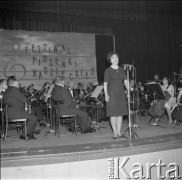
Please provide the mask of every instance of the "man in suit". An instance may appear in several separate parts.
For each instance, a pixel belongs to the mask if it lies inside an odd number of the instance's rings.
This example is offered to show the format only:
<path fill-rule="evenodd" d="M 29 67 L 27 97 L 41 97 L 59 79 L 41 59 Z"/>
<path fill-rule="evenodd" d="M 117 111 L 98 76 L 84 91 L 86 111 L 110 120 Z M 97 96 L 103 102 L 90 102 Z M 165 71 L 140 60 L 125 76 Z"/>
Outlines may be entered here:
<path fill-rule="evenodd" d="M 64 87 L 64 79 L 61 77 L 57 77 L 56 82 L 55 80 L 55 85 L 56 85 L 52 92 L 52 97 L 55 103 L 59 103 L 60 109 L 60 114 L 63 115 L 76 114 L 77 116 L 77 120 L 79 125 L 81 129 L 84 134 L 87 133 L 95 132 L 95 129 L 92 129 L 91 126 L 92 123 L 88 115 L 83 111 L 81 111 L 76 103 L 73 99 L 71 95 L 68 90 Z"/>
<path fill-rule="evenodd" d="M 72 98 L 76 99 L 79 98 L 79 93 L 77 89 L 74 89 L 75 83 L 72 81 L 70 81 L 68 85 L 68 88 L 67 88 L 71 94 Z"/>
<path fill-rule="evenodd" d="M 27 119 L 27 134 L 28 140 L 32 139 L 36 139 L 38 138 L 34 137 L 34 133 L 38 133 L 35 129 L 37 122 L 37 117 L 25 111 L 25 104 L 27 103 L 27 99 L 26 98 L 20 91 L 19 86 L 20 88 L 19 82 L 16 78 L 15 76 L 9 76 L 7 80 L 8 89 L 5 91 L 4 96 L 4 100 L 3 102 L 8 105 L 8 119 Z M 24 130 L 20 136 L 20 139 L 24 140 L 25 139 L 25 135 Z"/>

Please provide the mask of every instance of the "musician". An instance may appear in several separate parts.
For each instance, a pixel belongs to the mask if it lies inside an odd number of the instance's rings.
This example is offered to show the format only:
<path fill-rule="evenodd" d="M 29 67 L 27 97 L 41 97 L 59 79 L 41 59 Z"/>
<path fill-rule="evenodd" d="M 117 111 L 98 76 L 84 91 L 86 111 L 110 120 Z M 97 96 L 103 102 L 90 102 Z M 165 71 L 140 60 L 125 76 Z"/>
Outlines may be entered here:
<path fill-rule="evenodd" d="M 98 81 L 94 81 L 92 87 L 90 91 L 93 92 L 94 92 L 94 91 L 99 84 Z"/>
<path fill-rule="evenodd" d="M 87 89 L 87 84 L 85 83 L 81 86 L 80 84 L 79 88 L 78 93 L 79 91 L 78 97 L 79 95 L 79 104 L 83 105 L 84 103 L 85 105 L 88 99 L 89 91 Z"/>
<path fill-rule="evenodd" d="M 182 66 L 179 72 L 179 82 L 182 83 Z"/>
<path fill-rule="evenodd" d="M 50 87 L 50 83 L 49 82 L 45 82 L 43 85 L 41 90 L 39 94 L 40 98 L 39 96 L 40 100 L 43 100 L 44 101 L 46 97 L 46 93 L 47 94 Z"/>
<path fill-rule="evenodd" d="M 176 98 L 174 96 L 174 86 L 171 84 L 169 84 L 169 81 L 167 77 L 164 77 L 162 80 L 163 85 L 161 86 L 163 91 L 164 91 L 165 95 L 167 96 L 169 100 L 165 103 L 165 107 L 168 115 L 169 124 L 172 124 L 171 109 L 176 103 Z"/>
<path fill-rule="evenodd" d="M 28 92 L 27 97 L 27 98 L 31 105 L 31 110 L 32 114 L 36 115 L 38 117 L 39 125 L 41 126 L 45 126 L 46 124 L 42 115 L 42 111 L 41 111 L 39 99 L 38 94 L 39 91 L 36 90 L 32 87 L 34 86 L 29 86 L 27 89 Z"/>
<path fill-rule="evenodd" d="M 27 87 L 26 86 L 22 87 L 20 84 L 20 92 L 26 96 L 27 96 Z"/>
<path fill-rule="evenodd" d="M 73 99 L 78 99 L 79 97 L 79 93 L 77 89 L 74 89 L 75 83 L 72 81 L 71 80 L 68 84 L 68 87 L 67 88 L 71 95 Z"/>
<path fill-rule="evenodd" d="M 87 91 L 88 90 L 90 92 L 93 86 L 93 83 L 89 82 L 88 85 Z M 96 82 L 98 83 L 97 80 Z"/>
<path fill-rule="evenodd" d="M 144 88 L 141 81 L 139 81 L 137 85 L 137 88 L 139 92 L 139 94 L 144 95 Z"/>
<path fill-rule="evenodd" d="M 25 103 L 28 103 L 26 98 L 20 91 L 19 81 L 17 80 L 15 76 L 9 76 L 7 80 L 8 89 L 5 91 L 4 96 L 4 103 L 8 105 L 8 118 L 11 119 L 28 119 L 27 124 L 27 132 L 28 140 L 33 139 L 38 139 L 32 134 L 35 132 L 35 128 L 37 123 L 37 117 L 25 111 Z M 20 136 L 20 139 L 25 139 L 25 135 L 24 130 Z"/>
<path fill-rule="evenodd" d="M 57 103 L 59 103 L 60 109 L 60 114 L 64 114 L 62 115 L 69 114 L 76 114 L 77 116 L 78 123 L 83 133 L 83 134 L 88 133 L 95 132 L 95 129 L 92 129 L 91 126 L 91 121 L 88 116 L 87 113 L 84 112 L 79 109 L 78 104 L 77 106 L 74 100 L 73 102 L 73 100 L 70 93 L 68 91 L 64 86 L 64 79 L 61 77 L 57 77 L 56 82 L 55 80 L 55 85 L 56 85 L 52 92 L 52 97 L 54 101 L 55 105 Z"/>
<path fill-rule="evenodd" d="M 4 79 L 0 79 L 0 97 L 2 100 L 3 95 L 8 87 L 7 86 L 7 81 Z"/>
<path fill-rule="evenodd" d="M 182 104 L 182 84 L 181 84 L 178 89 L 179 91 L 177 98 L 177 104 Z"/>
<path fill-rule="evenodd" d="M 83 97 L 84 97 L 89 94 L 89 92 L 87 88 L 88 88 L 87 83 L 83 83 L 83 88 L 79 89 L 82 90 L 80 92 L 80 96 Z"/>
<path fill-rule="evenodd" d="M 159 83 L 161 83 L 161 79 L 160 81 L 159 76 L 160 75 L 156 74 L 154 76 L 154 82 Z"/>

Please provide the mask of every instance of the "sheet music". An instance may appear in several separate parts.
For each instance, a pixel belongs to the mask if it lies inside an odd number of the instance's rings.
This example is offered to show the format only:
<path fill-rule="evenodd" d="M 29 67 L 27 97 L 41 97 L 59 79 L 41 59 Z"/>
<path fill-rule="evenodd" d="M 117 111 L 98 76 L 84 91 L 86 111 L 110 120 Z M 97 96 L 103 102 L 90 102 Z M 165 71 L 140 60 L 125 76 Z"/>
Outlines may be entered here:
<path fill-rule="evenodd" d="M 149 83 L 144 84 L 147 86 L 150 86 L 150 92 L 151 90 L 154 94 L 159 96 L 160 98 L 161 96 L 165 98 L 165 96 L 164 92 L 160 83 L 153 82 L 149 82 Z M 148 90 L 149 92 L 149 89 Z"/>
<path fill-rule="evenodd" d="M 103 88 L 103 86 L 97 86 L 96 88 L 90 97 L 97 98 L 101 92 Z"/>

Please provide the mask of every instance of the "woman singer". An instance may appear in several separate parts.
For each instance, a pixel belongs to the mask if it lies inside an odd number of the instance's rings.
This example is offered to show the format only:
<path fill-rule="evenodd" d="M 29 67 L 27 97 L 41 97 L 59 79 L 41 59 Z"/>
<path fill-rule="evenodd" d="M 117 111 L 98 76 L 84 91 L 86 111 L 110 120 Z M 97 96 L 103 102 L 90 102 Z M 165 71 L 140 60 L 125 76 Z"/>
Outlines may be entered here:
<path fill-rule="evenodd" d="M 126 87 L 128 90 L 128 82 L 126 74 L 123 68 L 118 65 L 119 61 L 119 56 L 117 52 L 109 52 L 107 56 L 107 60 L 111 63 L 111 66 L 105 70 L 104 77 L 104 89 L 106 105 L 106 116 L 111 118 L 110 119 L 111 125 L 114 133 L 113 138 L 115 140 L 122 138 L 121 129 L 123 117 L 124 115 L 128 115 L 127 100 L 124 89 L 124 83 Z"/>

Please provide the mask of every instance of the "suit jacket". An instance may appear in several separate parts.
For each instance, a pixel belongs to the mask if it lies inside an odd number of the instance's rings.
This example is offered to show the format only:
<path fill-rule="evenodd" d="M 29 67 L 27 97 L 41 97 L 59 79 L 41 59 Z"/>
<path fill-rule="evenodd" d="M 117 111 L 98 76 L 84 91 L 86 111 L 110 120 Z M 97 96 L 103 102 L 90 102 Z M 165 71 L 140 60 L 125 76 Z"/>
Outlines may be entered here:
<path fill-rule="evenodd" d="M 56 101 L 63 101 L 65 107 L 66 106 L 74 108 L 76 107 L 76 103 L 74 102 L 70 92 L 64 87 L 60 86 L 55 86 L 55 87 L 52 92 L 52 98 Z"/>
<path fill-rule="evenodd" d="M 3 100 L 4 103 L 8 105 L 8 116 L 10 119 L 21 118 L 27 118 L 28 114 L 25 110 L 25 103 L 27 103 L 27 100 L 25 96 L 20 92 L 19 88 L 11 86 L 5 91 L 4 95 Z"/>
<path fill-rule="evenodd" d="M 79 93 L 78 89 L 74 89 L 72 90 L 73 92 L 73 98 L 75 99 L 79 99 Z M 67 89 L 69 92 L 71 94 L 70 90 L 68 89 Z"/>

